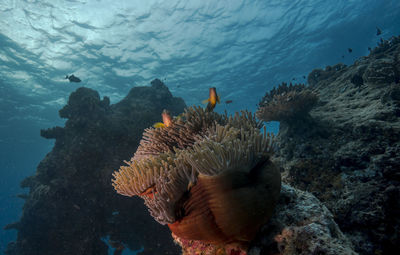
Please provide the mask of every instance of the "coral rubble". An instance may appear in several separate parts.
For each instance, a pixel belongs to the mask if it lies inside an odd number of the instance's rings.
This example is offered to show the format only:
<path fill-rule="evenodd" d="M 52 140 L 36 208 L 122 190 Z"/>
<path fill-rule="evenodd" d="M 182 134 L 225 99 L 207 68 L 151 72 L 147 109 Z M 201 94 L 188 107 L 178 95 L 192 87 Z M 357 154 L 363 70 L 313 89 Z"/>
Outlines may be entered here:
<path fill-rule="evenodd" d="M 114 170 L 137 149 L 143 130 L 150 125 L 159 121 L 162 110 L 167 107 L 175 116 L 184 110 L 185 105 L 182 99 L 173 97 L 167 87 L 157 78 L 148 87 L 134 87 L 121 102 L 111 105 L 107 96 L 101 101 L 98 92 L 87 88 L 79 88 L 70 95 L 68 103 L 60 112 L 60 116 L 68 119 L 64 127 L 57 127 L 41 131 L 42 137 L 55 139 L 55 145 L 52 151 L 40 162 L 35 175 L 27 178 L 23 181 L 22 186 L 30 189 L 29 194 L 25 195 L 25 203 L 22 216 L 18 223 L 10 224 L 7 228 L 17 228 L 18 234 L 16 242 L 10 243 L 6 252 L 7 255 L 33 255 L 54 254 L 67 255 L 108 254 L 108 246 L 103 240 L 109 238 L 108 243 L 117 249 L 116 254 L 122 252 L 123 246 L 138 251 L 143 245 L 144 249 L 140 254 L 177 254 L 180 248 L 172 242 L 168 229 L 156 223 L 147 213 L 141 201 L 116 195 L 109 181 Z"/>
<path fill-rule="evenodd" d="M 350 66 L 340 64 L 324 69 L 318 69 L 311 72 L 308 77 L 309 88 L 318 93 L 319 101 L 310 112 L 310 120 L 301 122 L 281 122 L 280 132 L 277 138 L 278 151 L 274 160 L 283 166 L 283 181 L 299 189 L 310 191 L 323 202 L 333 215 L 340 228 L 351 241 L 356 251 L 362 254 L 388 254 L 400 246 L 400 94 L 400 37 L 394 37 L 387 41 L 384 41 L 366 57 L 362 57 Z"/>

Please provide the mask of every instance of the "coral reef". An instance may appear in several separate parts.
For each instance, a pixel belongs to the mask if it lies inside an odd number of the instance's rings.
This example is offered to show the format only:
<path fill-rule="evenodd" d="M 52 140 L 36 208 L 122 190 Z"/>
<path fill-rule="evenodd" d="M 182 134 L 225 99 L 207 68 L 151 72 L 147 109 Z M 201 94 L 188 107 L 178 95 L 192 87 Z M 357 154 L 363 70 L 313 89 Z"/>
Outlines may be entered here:
<path fill-rule="evenodd" d="M 267 122 L 270 121 L 281 121 L 286 122 L 294 120 L 292 119 L 307 118 L 308 113 L 317 102 L 318 101 L 318 97 L 316 93 L 308 88 L 303 84 L 288 85 L 283 83 L 276 88 L 274 88 L 268 93 L 263 98 L 259 104 L 259 108 L 256 114 L 258 118 Z"/>
<path fill-rule="evenodd" d="M 284 255 L 290 255 L 297 254 L 301 255 L 318 254 L 332 255 L 353 254 L 357 254 L 348 238 L 344 235 L 335 222 L 332 213 L 314 196 L 307 192 L 296 189 L 283 183 L 279 200 L 272 216 L 268 223 L 262 226 L 256 237 L 252 241 L 247 251 L 234 246 L 224 245 L 207 244 L 199 241 L 182 239 L 174 236 L 175 240 L 184 248 L 184 254 L 209 255 L 275 255 L 279 254 Z"/>
<path fill-rule="evenodd" d="M 18 230 L 18 239 L 7 247 L 6 255 L 67 254 L 108 254 L 108 244 L 116 249 L 115 254 L 121 254 L 125 247 L 136 250 L 145 247 L 139 254 L 180 254 L 180 250 L 173 240 L 181 246 L 184 254 L 250 255 L 329 254 L 389 254 L 400 245 L 400 37 L 394 37 L 373 49 L 368 57 L 359 58 L 351 67 L 341 64 L 312 71 L 308 77 L 309 88 L 302 85 L 282 85 L 263 98 L 257 116 L 266 121 L 280 120 L 280 132 L 272 145 L 271 138 L 259 131 L 262 125 L 248 111 L 229 117 L 199 108 L 188 108 L 165 127 L 144 129 L 159 121 L 161 113 L 165 107 L 174 115 L 181 113 L 185 105 L 181 99 L 173 97 L 161 80 L 154 80 L 149 87 L 136 87 L 119 103 L 111 105 L 107 96 L 101 101 L 98 92 L 85 88 L 80 88 L 70 95 L 68 104 L 60 111 L 60 116 L 68 119 L 64 127 L 56 127 L 40 131 L 43 137 L 56 140 L 54 148 L 39 164 L 36 174 L 25 179 L 21 185 L 30 189 L 28 194 L 18 195 L 25 200 L 21 221 L 6 226 Z M 120 196 L 113 190 L 109 180 L 113 177 L 114 189 L 123 195 L 143 197 L 146 206 L 139 199 Z M 276 166 L 280 166 L 284 185 L 280 186 L 280 173 Z M 272 147 L 278 150 L 272 155 Z M 144 210 L 147 206 L 151 216 Z M 168 227 L 158 224 L 154 219 Z"/>
<path fill-rule="evenodd" d="M 152 216 L 160 223 L 167 224 L 186 255 L 202 253 L 215 254 L 230 250 L 228 254 L 235 252 L 244 252 L 248 244 L 255 236 L 259 229 L 271 216 L 280 192 L 280 174 L 278 168 L 269 161 L 271 150 L 271 138 L 260 132 L 260 125 L 250 113 L 246 112 L 229 117 L 195 107 L 186 109 L 183 115 L 173 120 L 170 126 L 146 129 L 139 147 L 131 161 L 114 173 L 113 185 L 118 193 L 128 196 L 138 195 L 143 198 Z"/>
<path fill-rule="evenodd" d="M 70 95 L 68 103 L 60 112 L 60 116 L 68 119 L 64 127 L 57 127 L 41 131 L 42 137 L 55 139 L 54 149 L 40 162 L 35 175 L 27 178 L 22 182 L 22 186 L 30 189 L 29 194 L 23 195 L 25 203 L 20 221 L 7 227 L 19 230 L 16 242 L 10 243 L 6 252 L 7 255 L 33 255 L 54 254 L 67 255 L 108 254 L 108 246 L 103 240 L 109 238 L 108 244 L 117 249 L 115 254 L 121 254 L 123 247 L 138 250 L 145 247 L 141 254 L 177 254 L 180 247 L 174 244 L 167 228 L 158 224 L 149 216 L 140 200 L 128 199 L 114 193 L 110 183 L 112 172 L 137 149 L 144 129 L 159 120 L 162 110 L 167 107 L 175 116 L 184 110 L 185 105 L 182 99 L 173 97 L 167 87 L 157 78 L 149 86 L 132 88 L 128 95 L 118 103 L 111 105 L 107 96 L 101 101 L 98 92 L 87 88 L 79 88 Z"/>
<path fill-rule="evenodd" d="M 314 196 L 307 192 L 296 189 L 285 184 L 282 184 L 281 196 L 276 208 L 275 212 L 269 223 L 263 226 L 257 237 L 253 242 L 249 254 L 254 255 L 262 254 L 267 255 L 278 254 L 285 255 L 300 254 L 304 255 L 313 254 L 339 255 L 344 254 L 356 254 L 351 243 L 341 231 L 335 222 L 332 213 Z"/>
<path fill-rule="evenodd" d="M 283 166 L 282 178 L 284 182 L 300 189 L 309 191 L 322 201 L 332 213 L 340 228 L 351 241 L 356 251 L 362 254 L 389 254 L 400 246 L 400 132 L 400 37 L 394 37 L 387 41 L 383 41 L 378 47 L 372 50 L 369 56 L 360 58 L 351 67 L 340 64 L 322 70 L 318 69 L 311 72 L 308 77 L 310 88 L 318 93 L 319 101 L 310 112 L 310 121 L 300 123 L 292 122 L 281 122 L 279 134 L 276 141 L 278 150 L 273 161 Z"/>

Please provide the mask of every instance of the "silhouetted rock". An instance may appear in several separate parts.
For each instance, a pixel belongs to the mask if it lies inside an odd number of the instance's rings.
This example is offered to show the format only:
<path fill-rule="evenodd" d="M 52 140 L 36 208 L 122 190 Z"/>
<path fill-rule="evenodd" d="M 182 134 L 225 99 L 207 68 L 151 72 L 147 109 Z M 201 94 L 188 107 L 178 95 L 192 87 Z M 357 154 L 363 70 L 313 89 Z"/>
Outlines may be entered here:
<path fill-rule="evenodd" d="M 145 247 L 141 254 L 179 254 L 179 247 L 173 243 L 168 228 L 159 224 L 150 216 L 141 200 L 118 195 L 111 186 L 112 172 L 118 169 L 135 152 L 144 129 L 161 120 L 161 113 L 165 107 L 175 116 L 183 111 L 185 104 L 182 99 L 173 97 L 166 86 L 158 80 L 154 80 L 151 86 L 132 88 L 127 97 L 112 106 L 107 96 L 101 101 L 97 91 L 87 88 L 80 88 L 71 94 L 67 105 L 60 110 L 60 116 L 68 119 L 64 127 L 56 127 L 41 131 L 42 137 L 56 139 L 54 148 L 40 163 L 34 176 L 26 178 L 20 185 L 31 189 L 26 199 L 21 220 L 7 227 L 19 230 L 16 242 L 10 243 L 6 252 L 9 255 L 41 255 L 48 254 L 71 255 L 108 254 L 108 245 L 101 239 L 109 237 L 113 241 L 123 243 L 125 247 L 135 250 Z"/>

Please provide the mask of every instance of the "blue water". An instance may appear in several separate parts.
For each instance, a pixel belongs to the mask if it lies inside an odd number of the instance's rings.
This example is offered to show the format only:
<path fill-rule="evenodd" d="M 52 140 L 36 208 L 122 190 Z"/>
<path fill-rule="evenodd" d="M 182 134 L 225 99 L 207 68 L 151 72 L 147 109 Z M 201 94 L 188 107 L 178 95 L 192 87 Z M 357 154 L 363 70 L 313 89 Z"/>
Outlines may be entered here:
<path fill-rule="evenodd" d="M 80 85 L 98 90 L 101 96 L 110 96 L 112 104 L 124 97 L 132 86 L 148 85 L 152 79 L 159 78 L 165 82 L 175 96 L 182 97 L 188 105 L 198 104 L 208 96 L 208 87 L 216 86 L 223 101 L 234 100 L 231 104 L 219 104 L 215 110 L 221 112 L 226 110 L 230 113 L 242 109 L 255 110 L 257 104 L 267 90 L 284 81 L 306 82 L 303 78 L 314 68 L 320 68 L 340 62 L 351 64 L 356 58 L 368 54 L 367 47 L 374 47 L 381 37 L 387 40 L 391 35 L 400 35 L 400 0 L 293 0 L 247 1 L 240 0 L 212 1 L 203 0 L 183 1 L 172 0 L 164 1 L 147 0 L 105 1 L 74 0 L 68 1 L 36 0 L 1 0 L 0 8 L 0 226 L 18 220 L 24 202 L 14 196 L 23 192 L 18 184 L 24 177 L 34 174 L 37 164 L 52 147 L 52 142 L 39 137 L 40 129 L 64 124 L 58 116 L 58 111 L 66 102 L 70 93 Z M 0 231 L 0 250 L 4 250 L 7 243 L 16 237 L 15 231 Z M 80 84 L 69 83 L 64 76 L 72 73 L 83 79 Z M 382 29 L 382 36 L 376 36 L 376 26 Z M 277 132 L 277 123 L 271 126 L 271 131 Z M 352 48 L 354 52 L 348 53 L 347 48 Z"/>

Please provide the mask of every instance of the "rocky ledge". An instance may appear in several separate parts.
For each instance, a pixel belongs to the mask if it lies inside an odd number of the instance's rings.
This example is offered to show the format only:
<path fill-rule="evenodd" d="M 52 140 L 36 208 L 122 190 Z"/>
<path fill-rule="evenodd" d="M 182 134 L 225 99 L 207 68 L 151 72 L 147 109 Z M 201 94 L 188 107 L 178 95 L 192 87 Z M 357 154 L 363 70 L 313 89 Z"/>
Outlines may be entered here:
<path fill-rule="evenodd" d="M 400 246 L 400 83 L 400 37 L 394 37 L 387 41 L 384 41 L 366 57 L 362 57 L 349 67 L 341 64 L 312 71 L 308 77 L 309 88 L 319 95 L 319 101 L 306 117 L 281 122 L 280 130 L 277 140 L 279 149 L 275 159 L 283 168 L 283 181 L 299 189 L 313 193 L 332 213 L 340 228 L 351 241 L 356 251 L 362 254 L 388 254 Z"/>

